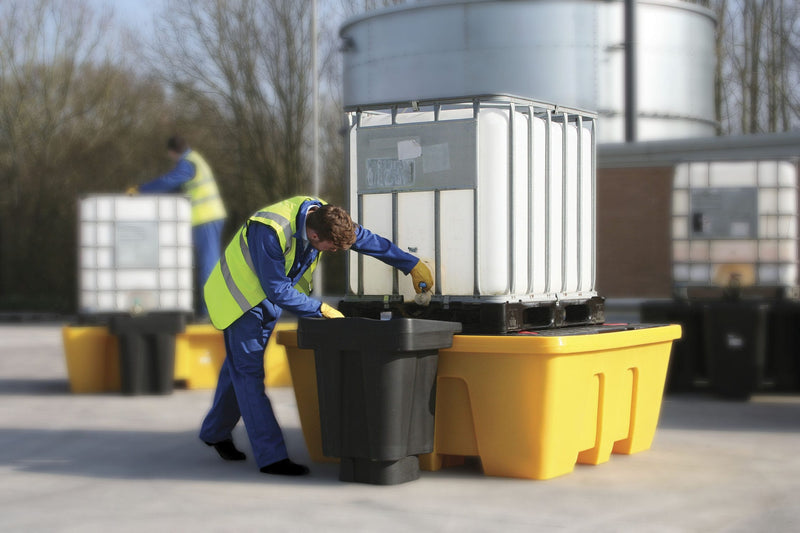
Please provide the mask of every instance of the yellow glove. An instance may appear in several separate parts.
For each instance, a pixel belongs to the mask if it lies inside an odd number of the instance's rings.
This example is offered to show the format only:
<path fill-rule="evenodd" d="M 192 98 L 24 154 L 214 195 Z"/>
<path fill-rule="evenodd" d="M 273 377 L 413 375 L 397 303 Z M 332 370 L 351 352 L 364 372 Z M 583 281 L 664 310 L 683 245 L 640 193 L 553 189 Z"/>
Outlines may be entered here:
<path fill-rule="evenodd" d="M 419 293 L 431 291 L 433 286 L 433 279 L 429 268 L 420 260 L 410 272 L 415 292 Z"/>
<path fill-rule="evenodd" d="M 343 314 L 335 308 L 325 303 L 322 303 L 320 309 L 321 312 L 324 318 L 332 319 L 337 318 L 344 318 Z"/>
<path fill-rule="evenodd" d="M 130 196 L 138 194 L 138 192 L 139 192 L 137 187 L 130 187 L 126 190 L 126 194 Z"/>

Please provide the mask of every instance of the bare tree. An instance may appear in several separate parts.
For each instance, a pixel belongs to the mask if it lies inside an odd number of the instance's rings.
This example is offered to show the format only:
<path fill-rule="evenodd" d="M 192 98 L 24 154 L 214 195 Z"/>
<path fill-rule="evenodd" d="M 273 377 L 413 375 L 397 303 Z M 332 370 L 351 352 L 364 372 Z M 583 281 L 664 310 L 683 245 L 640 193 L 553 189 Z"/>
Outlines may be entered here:
<path fill-rule="evenodd" d="M 409 0 L 340 0 L 342 8 L 346 16 L 352 16 L 369 11 L 381 8 L 395 6 L 409 3 Z"/>
<path fill-rule="evenodd" d="M 800 123 L 800 6 L 794 0 L 712 0 L 709 5 L 717 15 L 717 44 L 718 64 L 715 96 L 719 133 L 749 133 L 783 131 L 797 128 Z"/>
<path fill-rule="evenodd" d="M 170 14 L 158 23 L 157 38 L 149 57 L 149 62 L 167 83 L 188 102 L 201 102 L 207 126 L 218 131 L 216 158 L 211 162 L 218 174 L 222 174 L 221 188 L 229 204 L 232 217 L 241 218 L 260 205 L 306 189 L 309 182 L 308 129 L 311 89 L 310 11 L 307 3 L 290 0 L 201 0 L 190 2 L 171 0 L 165 9 Z"/>
<path fill-rule="evenodd" d="M 121 190 L 127 184 L 136 183 L 136 172 L 151 176 L 157 168 L 159 156 L 164 157 L 161 142 L 156 156 L 149 142 L 164 113 L 166 96 L 160 86 L 131 72 L 115 54 L 116 44 L 111 38 L 111 13 L 96 14 L 84 0 L 7 0 L 0 4 L 0 191 L 0 302 L 39 301 L 47 307 L 57 301 L 61 310 L 68 308 L 75 295 L 75 209 L 80 193 Z"/>
<path fill-rule="evenodd" d="M 727 32 L 727 25 L 725 18 L 727 11 L 727 0 L 720 0 L 715 10 L 717 18 L 717 28 L 715 36 L 715 52 L 717 60 L 715 63 L 715 74 L 714 91 L 715 115 L 717 134 L 721 135 L 723 131 L 722 119 L 723 115 L 723 109 L 727 109 L 727 98 L 724 92 L 723 77 L 723 62 L 722 60 Z M 709 7 L 707 3 L 704 7 Z"/>
<path fill-rule="evenodd" d="M 67 164 L 69 146 L 78 133 L 75 128 L 82 118 L 101 112 L 95 98 L 83 97 L 88 89 L 80 83 L 87 66 L 100 55 L 99 45 L 107 30 L 107 20 L 94 14 L 82 1 L 31 0 L 11 0 L 0 4 L 0 174 L 5 194 L 0 197 L 3 264 L 0 281 L 4 292 L 18 289 L 21 279 L 14 280 L 18 265 L 29 264 L 29 270 L 38 270 L 34 253 L 52 243 L 53 233 L 42 231 L 33 221 L 53 220 L 69 208 L 62 195 L 60 203 L 52 200 L 54 195 L 64 194 L 63 186 L 70 186 L 70 178 L 61 168 Z M 38 281 L 42 285 L 58 281 L 57 277 Z"/>

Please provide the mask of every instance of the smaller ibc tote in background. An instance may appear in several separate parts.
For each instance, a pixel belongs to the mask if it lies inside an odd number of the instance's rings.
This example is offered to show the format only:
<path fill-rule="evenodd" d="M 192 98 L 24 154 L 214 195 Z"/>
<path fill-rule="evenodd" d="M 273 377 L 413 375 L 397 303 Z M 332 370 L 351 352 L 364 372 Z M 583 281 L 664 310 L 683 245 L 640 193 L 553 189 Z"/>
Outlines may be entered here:
<path fill-rule="evenodd" d="M 188 198 L 180 195 L 150 195 L 133 197 L 125 195 L 91 195 L 81 199 L 79 209 L 79 292 L 78 297 L 80 318 L 82 322 L 107 324 L 111 333 L 119 338 L 121 387 L 124 394 L 169 394 L 173 390 L 175 335 L 185 330 L 186 317 L 193 314 L 193 259 L 191 229 L 191 205 Z"/>
<path fill-rule="evenodd" d="M 794 160 L 753 160 L 749 161 L 697 161 L 682 163 L 675 168 L 672 197 L 672 270 L 674 298 L 670 301 L 645 302 L 642 307 L 642 319 L 650 321 L 680 322 L 684 329 L 684 340 L 676 345 L 667 385 L 669 391 L 690 390 L 706 386 L 723 397 L 747 399 L 756 391 L 795 392 L 800 381 L 797 326 L 800 309 L 798 278 L 798 162 Z"/>

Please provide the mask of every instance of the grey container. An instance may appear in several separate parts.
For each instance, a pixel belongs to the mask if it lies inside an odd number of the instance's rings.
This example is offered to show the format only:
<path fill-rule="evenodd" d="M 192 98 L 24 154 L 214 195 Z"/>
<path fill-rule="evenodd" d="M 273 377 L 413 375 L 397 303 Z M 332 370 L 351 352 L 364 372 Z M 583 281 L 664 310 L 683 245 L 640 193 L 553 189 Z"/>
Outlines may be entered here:
<path fill-rule="evenodd" d="M 406 482 L 419 478 L 419 465 L 416 455 L 433 452 L 436 373 L 438 362 L 438 349 L 451 347 L 453 334 L 460 331 L 462 325 L 452 322 L 414 319 L 401 319 L 384 321 L 361 318 L 332 319 L 301 319 L 298 328 L 298 346 L 315 351 L 323 455 L 341 458 L 340 480 L 386 485 Z"/>
<path fill-rule="evenodd" d="M 128 395 L 139 395 L 148 394 L 167 395 L 172 393 L 174 385 L 175 335 L 184 331 L 186 320 L 182 313 L 151 313 L 143 315 L 133 316 L 121 314 L 112 316 L 109 323 L 109 331 L 118 337 L 120 353 L 120 376 L 122 393 Z"/>

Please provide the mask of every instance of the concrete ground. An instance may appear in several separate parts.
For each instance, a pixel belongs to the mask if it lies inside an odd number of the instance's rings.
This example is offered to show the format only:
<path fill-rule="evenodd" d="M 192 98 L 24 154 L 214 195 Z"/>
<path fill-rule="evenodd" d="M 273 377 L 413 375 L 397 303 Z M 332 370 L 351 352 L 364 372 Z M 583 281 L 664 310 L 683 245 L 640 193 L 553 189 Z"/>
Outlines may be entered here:
<path fill-rule="evenodd" d="M 59 325 L 0 325 L 0 531 L 378 531 L 385 532 L 572 531 L 577 532 L 800 531 L 800 396 L 759 396 L 746 403 L 724 401 L 708 396 L 666 396 L 652 449 L 632 456 L 613 455 L 609 462 L 598 466 L 578 465 L 573 473 L 552 480 L 540 481 L 485 477 L 476 464 L 423 474 L 418 481 L 387 487 L 339 482 L 337 465 L 311 463 L 312 475 L 301 479 L 283 479 L 259 473 L 253 462 L 225 463 L 196 439 L 197 428 L 211 401 L 212 391 L 178 391 L 167 397 L 69 394 Z M 294 460 L 308 462 L 291 389 L 271 389 L 270 395 Z M 249 453 L 244 432 L 240 425 L 233 437 Z"/>

